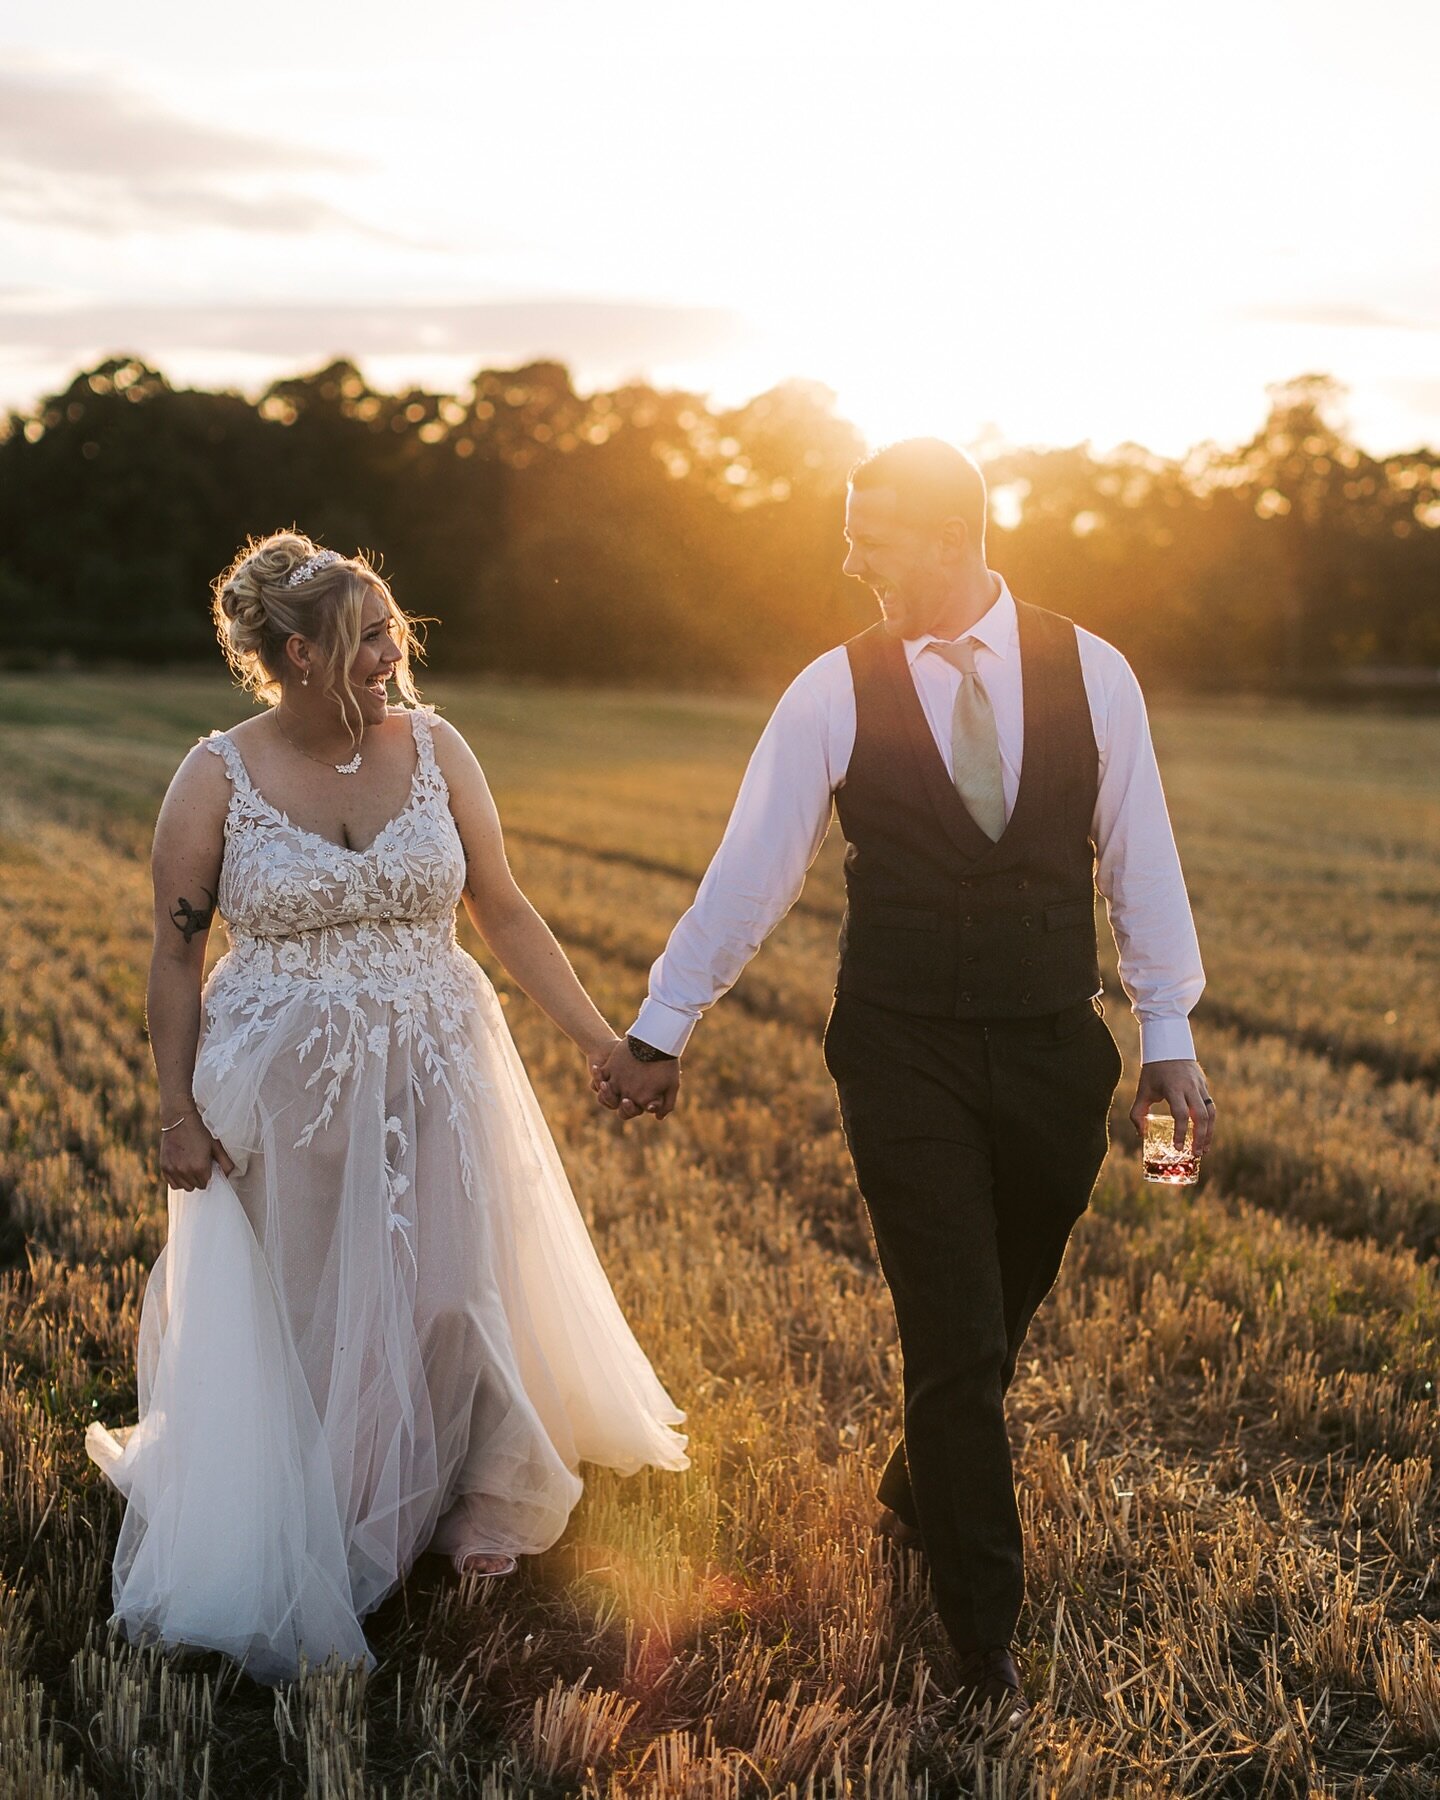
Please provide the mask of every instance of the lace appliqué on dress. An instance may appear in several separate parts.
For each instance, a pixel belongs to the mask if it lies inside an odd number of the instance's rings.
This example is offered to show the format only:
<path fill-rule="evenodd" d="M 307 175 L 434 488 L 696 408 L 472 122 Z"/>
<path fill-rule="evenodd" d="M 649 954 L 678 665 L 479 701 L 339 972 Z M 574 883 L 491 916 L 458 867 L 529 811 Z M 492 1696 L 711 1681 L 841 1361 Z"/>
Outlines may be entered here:
<path fill-rule="evenodd" d="M 411 1087 L 418 1104 L 442 1103 L 453 1126 L 488 1089 L 468 1048 L 477 976 L 489 988 L 482 971 L 455 942 L 455 911 L 466 879 L 464 852 L 448 804 L 448 789 L 434 757 L 430 708 L 409 709 L 417 754 L 409 797 L 366 849 L 352 851 L 294 823 L 256 789 L 234 741 L 218 730 L 201 742 L 225 762 L 232 788 L 224 829 L 225 845 L 217 901 L 231 947 L 212 970 L 204 995 L 206 1027 L 196 1067 L 197 1086 L 215 1089 L 299 997 L 311 1007 L 309 1027 L 293 1046 L 305 1094 L 314 1098 L 291 1146 L 301 1150 L 331 1123 L 342 1094 L 362 1075 L 367 1059 L 387 1057 L 396 1044 L 410 1052 Z M 462 1159 L 467 1186 L 475 1176 L 468 1153 Z"/>

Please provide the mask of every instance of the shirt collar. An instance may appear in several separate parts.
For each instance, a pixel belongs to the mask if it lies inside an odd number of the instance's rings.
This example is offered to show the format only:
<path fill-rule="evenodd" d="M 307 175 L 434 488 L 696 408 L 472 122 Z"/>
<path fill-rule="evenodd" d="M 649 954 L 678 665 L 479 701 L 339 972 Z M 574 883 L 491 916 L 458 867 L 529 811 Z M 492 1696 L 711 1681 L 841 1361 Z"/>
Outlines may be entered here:
<path fill-rule="evenodd" d="M 988 610 L 964 636 L 972 638 L 999 657 L 1005 658 L 1017 644 L 1018 624 L 1015 603 L 1004 577 L 993 571 L 1000 584 L 999 595 Z M 917 638 L 904 640 L 908 665 L 913 667 L 920 654 L 933 642 L 953 642 L 930 633 Z"/>

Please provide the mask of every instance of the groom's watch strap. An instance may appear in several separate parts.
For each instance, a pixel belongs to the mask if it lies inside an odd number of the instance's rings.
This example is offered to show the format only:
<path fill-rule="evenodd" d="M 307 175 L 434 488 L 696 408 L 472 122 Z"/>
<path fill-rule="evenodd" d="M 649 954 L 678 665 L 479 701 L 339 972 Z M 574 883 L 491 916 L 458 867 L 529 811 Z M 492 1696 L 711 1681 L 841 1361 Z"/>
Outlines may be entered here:
<path fill-rule="evenodd" d="M 627 1035 L 626 1041 L 629 1051 L 636 1060 L 645 1063 L 650 1063 L 668 1060 L 679 1060 L 671 1053 L 665 1052 L 632 1035 Z"/>

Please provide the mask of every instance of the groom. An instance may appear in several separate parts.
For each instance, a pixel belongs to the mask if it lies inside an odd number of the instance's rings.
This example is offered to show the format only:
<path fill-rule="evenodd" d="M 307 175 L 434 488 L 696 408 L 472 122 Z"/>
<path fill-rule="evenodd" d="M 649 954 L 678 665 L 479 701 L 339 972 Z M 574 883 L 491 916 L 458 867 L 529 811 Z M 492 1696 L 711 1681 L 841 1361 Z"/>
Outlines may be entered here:
<path fill-rule="evenodd" d="M 1003 1403 L 1031 1317 L 1053 1283 L 1106 1153 L 1108 1114 L 1123 1064 L 1101 1010 L 1094 889 L 1105 895 L 1123 984 L 1140 1024 L 1142 1061 L 1131 1119 L 1164 1104 L 1206 1150 L 1215 1114 L 1187 1020 L 1204 984 L 1202 966 L 1138 683 L 1119 651 L 1061 616 L 1015 600 L 985 559 L 985 481 L 969 457 L 937 439 L 898 442 L 856 465 L 848 481 L 845 571 L 873 588 L 883 620 L 804 668 L 780 700 L 752 756 L 724 837 L 690 908 L 671 933 L 628 1041 L 592 1073 L 599 1099 L 626 1118 L 674 1109 L 683 1048 L 703 1011 L 728 988 L 797 896 L 835 810 L 844 834 L 847 905 L 824 1053 L 896 1314 L 904 1364 L 904 1435 L 880 1481 L 881 1529 L 926 1551 L 939 1615 L 961 1659 L 961 1701 L 1016 1723 L 1029 1707 L 1010 1646 L 1023 1600 L 1023 1550 Z"/>

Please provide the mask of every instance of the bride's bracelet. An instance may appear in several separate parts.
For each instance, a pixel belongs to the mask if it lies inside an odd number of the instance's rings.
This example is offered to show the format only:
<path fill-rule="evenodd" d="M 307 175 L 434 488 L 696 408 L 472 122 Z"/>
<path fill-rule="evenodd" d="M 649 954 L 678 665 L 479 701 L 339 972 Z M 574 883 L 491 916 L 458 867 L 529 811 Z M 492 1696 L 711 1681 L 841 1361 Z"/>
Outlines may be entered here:
<path fill-rule="evenodd" d="M 188 1118 L 192 1116 L 198 1116 L 194 1109 L 190 1109 L 169 1125 L 163 1125 L 159 1128 L 162 1135 L 163 1134 L 176 1128 Z"/>

